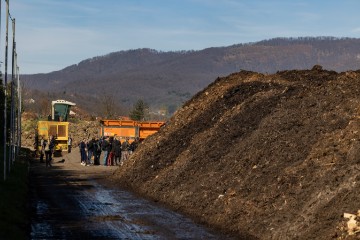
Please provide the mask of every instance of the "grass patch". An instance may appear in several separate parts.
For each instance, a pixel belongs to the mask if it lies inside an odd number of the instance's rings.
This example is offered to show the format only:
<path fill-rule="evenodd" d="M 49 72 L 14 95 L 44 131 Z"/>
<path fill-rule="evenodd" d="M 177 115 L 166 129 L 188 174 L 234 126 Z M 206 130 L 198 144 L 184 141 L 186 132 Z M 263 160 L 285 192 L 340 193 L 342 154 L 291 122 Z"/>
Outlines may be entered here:
<path fill-rule="evenodd" d="M 28 150 L 22 149 L 20 152 L 20 157 L 15 162 L 11 169 L 11 172 L 7 176 L 6 182 L 3 179 L 3 173 L 2 171 L 0 182 L 0 194 L 1 198 L 0 203 L 0 239 L 28 239 L 28 223 L 29 219 L 28 210 L 28 161 Z M 1 155 L 0 165 L 2 164 L 1 170 L 3 171 L 3 153 L 1 149 Z"/>

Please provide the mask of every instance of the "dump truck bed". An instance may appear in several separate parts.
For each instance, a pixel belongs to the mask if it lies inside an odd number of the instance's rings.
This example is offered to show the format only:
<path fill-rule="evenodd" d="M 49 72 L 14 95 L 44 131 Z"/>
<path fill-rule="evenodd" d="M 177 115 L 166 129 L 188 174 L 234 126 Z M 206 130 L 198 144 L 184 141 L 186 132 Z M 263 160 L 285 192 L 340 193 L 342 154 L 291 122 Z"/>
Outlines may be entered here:
<path fill-rule="evenodd" d="M 160 127 L 166 122 L 160 121 L 144 121 L 122 120 L 101 120 L 100 123 L 101 123 L 100 132 L 99 132 L 101 136 L 117 136 L 121 139 L 125 139 L 127 138 L 131 141 L 138 137 L 140 141 L 155 133 L 160 130 Z"/>

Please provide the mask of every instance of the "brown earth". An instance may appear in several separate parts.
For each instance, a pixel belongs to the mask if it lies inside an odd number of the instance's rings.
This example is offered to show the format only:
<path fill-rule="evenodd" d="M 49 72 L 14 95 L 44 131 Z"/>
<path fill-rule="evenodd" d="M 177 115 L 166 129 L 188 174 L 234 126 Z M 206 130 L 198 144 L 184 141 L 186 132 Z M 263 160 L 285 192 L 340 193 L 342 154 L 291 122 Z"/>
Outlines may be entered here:
<path fill-rule="evenodd" d="M 360 71 L 352 71 L 340 73 L 323 70 L 319 65 L 310 70 L 285 71 L 270 75 L 244 71 L 218 79 L 186 103 L 167 123 L 158 133 L 146 139 L 128 161 L 114 173 L 113 179 L 132 190 L 169 206 L 215 228 L 237 234 L 240 238 L 261 239 L 354 239 L 360 235 L 348 236 L 345 227 L 346 222 L 342 215 L 346 212 L 356 213 L 360 206 L 360 118 Z"/>

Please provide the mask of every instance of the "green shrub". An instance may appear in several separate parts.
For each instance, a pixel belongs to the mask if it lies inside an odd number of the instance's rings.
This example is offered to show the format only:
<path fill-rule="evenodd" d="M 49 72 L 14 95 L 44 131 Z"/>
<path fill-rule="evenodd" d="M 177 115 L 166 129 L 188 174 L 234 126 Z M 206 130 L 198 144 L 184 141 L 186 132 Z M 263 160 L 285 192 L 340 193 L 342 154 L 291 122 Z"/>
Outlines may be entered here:
<path fill-rule="evenodd" d="M 28 239 L 28 222 L 29 218 L 27 206 L 28 192 L 28 164 L 26 157 L 22 159 L 18 159 L 12 166 L 9 174 L 8 172 L 6 181 L 4 181 L 3 176 L 3 172 L 0 175 L 3 177 L 0 181 L 0 194 L 1 198 L 0 205 L 0 239 Z M 3 171 L 3 160 L 1 158 L 0 162 L 2 166 L 0 167 L 2 171 Z M 0 156 L 3 157 L 3 154 Z"/>

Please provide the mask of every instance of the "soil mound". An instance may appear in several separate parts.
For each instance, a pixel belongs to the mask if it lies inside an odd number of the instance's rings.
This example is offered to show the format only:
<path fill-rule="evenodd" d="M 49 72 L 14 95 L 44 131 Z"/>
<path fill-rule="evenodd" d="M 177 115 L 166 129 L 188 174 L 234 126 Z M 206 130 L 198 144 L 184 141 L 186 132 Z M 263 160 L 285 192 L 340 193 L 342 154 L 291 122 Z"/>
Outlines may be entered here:
<path fill-rule="evenodd" d="M 131 157 L 113 176 L 122 185 L 191 216 L 200 221 L 228 232 L 236 233 L 240 237 L 267 239 L 316 239 L 349 238 L 343 216 L 345 212 L 356 213 L 360 206 L 360 118 L 360 71 L 338 72 L 323 70 L 319 65 L 310 70 L 302 70 L 284 71 L 269 75 L 243 71 L 218 79 L 186 103 L 167 123 L 158 133 L 145 140 Z"/>

